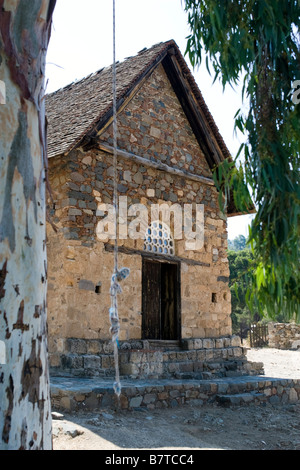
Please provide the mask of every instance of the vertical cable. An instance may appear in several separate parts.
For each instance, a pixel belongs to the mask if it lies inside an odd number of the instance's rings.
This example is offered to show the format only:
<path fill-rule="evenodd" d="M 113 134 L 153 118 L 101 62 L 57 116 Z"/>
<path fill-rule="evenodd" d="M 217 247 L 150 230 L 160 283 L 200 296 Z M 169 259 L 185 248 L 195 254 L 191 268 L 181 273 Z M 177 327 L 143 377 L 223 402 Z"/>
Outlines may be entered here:
<path fill-rule="evenodd" d="M 113 65 L 112 67 L 113 83 L 113 146 L 114 150 L 113 155 L 114 181 L 113 196 L 115 237 L 114 250 L 114 272 L 112 276 L 111 287 L 111 301 L 110 316 L 112 340 L 114 349 L 115 375 L 114 390 L 119 399 L 121 392 L 121 388 L 119 372 L 118 353 L 118 340 L 120 324 L 119 322 L 117 298 L 118 288 L 117 278 L 118 270 L 118 253 L 117 230 L 118 212 L 117 189 L 117 122 L 116 75 L 116 28 L 115 19 L 116 13 L 115 4 L 115 0 L 113 0 Z"/>

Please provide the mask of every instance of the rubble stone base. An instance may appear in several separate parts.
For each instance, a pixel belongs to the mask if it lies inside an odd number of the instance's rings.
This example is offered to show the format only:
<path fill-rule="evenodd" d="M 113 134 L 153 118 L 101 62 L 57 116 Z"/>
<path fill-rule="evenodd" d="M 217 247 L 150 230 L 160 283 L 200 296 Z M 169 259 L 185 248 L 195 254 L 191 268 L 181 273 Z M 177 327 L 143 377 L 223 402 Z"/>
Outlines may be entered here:
<path fill-rule="evenodd" d="M 229 337 L 213 338 L 186 339 L 179 342 L 169 342 L 134 340 L 121 342 L 119 349 L 119 367 L 121 376 L 138 379 L 151 378 L 167 378 L 188 379 L 195 378 L 201 380 L 217 377 L 233 377 L 245 375 L 256 375 L 263 374 L 263 363 L 247 362 L 246 349 L 242 347 L 238 335 Z M 78 339 L 67 339 L 66 353 L 61 355 L 59 367 L 51 367 L 51 375 L 68 375 L 76 377 L 113 377 L 115 373 L 115 368 L 113 350 L 113 345 L 110 341 Z"/>
<path fill-rule="evenodd" d="M 53 410 L 64 411 L 94 410 L 98 409 L 147 410 L 170 408 L 192 404 L 199 406 L 216 403 L 222 406 L 260 405 L 268 403 L 272 405 L 295 404 L 300 402 L 300 380 L 259 377 L 247 377 L 211 379 L 213 380 L 179 380 L 175 379 L 145 380 L 128 380 L 122 381 L 122 389 L 119 399 L 113 392 L 113 379 L 104 379 L 70 378 L 54 377 L 51 382 L 51 401 Z"/>

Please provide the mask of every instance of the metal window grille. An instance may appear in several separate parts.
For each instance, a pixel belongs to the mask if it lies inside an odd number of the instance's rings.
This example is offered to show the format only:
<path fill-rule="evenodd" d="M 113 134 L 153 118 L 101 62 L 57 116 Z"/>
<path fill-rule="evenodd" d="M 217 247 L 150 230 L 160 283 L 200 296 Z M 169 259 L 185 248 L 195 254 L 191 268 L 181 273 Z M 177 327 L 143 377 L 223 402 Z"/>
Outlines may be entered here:
<path fill-rule="evenodd" d="M 174 241 L 169 227 L 164 223 L 160 221 L 153 221 L 147 229 L 144 240 L 144 250 L 151 253 L 161 254 L 175 256 L 175 250 Z"/>

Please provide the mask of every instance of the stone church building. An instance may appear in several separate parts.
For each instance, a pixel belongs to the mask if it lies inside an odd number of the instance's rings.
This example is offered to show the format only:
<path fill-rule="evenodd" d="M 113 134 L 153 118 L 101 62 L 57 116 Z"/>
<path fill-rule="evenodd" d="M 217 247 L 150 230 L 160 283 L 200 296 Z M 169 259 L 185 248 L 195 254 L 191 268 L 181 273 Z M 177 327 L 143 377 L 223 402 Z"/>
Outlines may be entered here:
<path fill-rule="evenodd" d="M 189 373 L 224 375 L 244 370 L 247 366 L 239 338 L 232 336 L 230 291 L 228 286 L 229 270 L 227 255 L 227 217 L 238 214 L 231 202 L 226 216 L 219 209 L 217 192 L 212 177 L 212 169 L 230 155 L 197 85 L 175 41 L 168 41 L 143 50 L 117 65 L 118 152 L 117 185 L 120 207 L 120 221 L 118 238 L 119 266 L 130 268 L 130 275 L 122 284 L 122 293 L 118 296 L 120 324 L 120 373 L 129 376 L 171 376 Z M 51 222 L 48 226 L 48 320 L 50 366 L 53 373 L 92 376 L 108 376 L 113 374 L 114 364 L 109 328 L 110 286 L 114 263 L 113 240 L 109 215 L 114 189 L 112 105 L 112 67 L 107 67 L 47 96 L 49 176 L 52 194 L 49 204 Z"/>

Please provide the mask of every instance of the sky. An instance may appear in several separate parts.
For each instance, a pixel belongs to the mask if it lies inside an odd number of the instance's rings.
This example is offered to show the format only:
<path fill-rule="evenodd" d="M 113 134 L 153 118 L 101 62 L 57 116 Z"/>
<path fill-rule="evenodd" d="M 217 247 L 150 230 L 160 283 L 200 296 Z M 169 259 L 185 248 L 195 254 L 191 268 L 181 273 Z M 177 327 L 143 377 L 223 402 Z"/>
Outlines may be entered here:
<path fill-rule="evenodd" d="M 54 91 L 86 76 L 104 67 L 113 64 L 113 0 L 58 0 L 54 12 L 52 33 L 47 55 L 46 76 L 48 93 Z M 127 57 L 133 56 L 146 47 L 148 48 L 155 44 L 173 39 L 184 55 L 186 48 L 186 38 L 189 34 L 189 30 L 186 13 L 181 0 L 116 0 L 116 60 L 122 61 Z M 231 154 L 235 157 L 241 142 L 241 137 L 234 135 L 234 116 L 237 110 L 242 106 L 240 90 L 233 90 L 229 86 L 224 89 L 217 80 L 213 85 L 213 77 L 208 74 L 204 61 L 200 68 L 193 69 L 186 55 L 186 61 L 192 72 L 210 111 Z M 233 239 L 240 234 L 247 236 L 251 216 L 228 217 L 228 239 Z"/>

